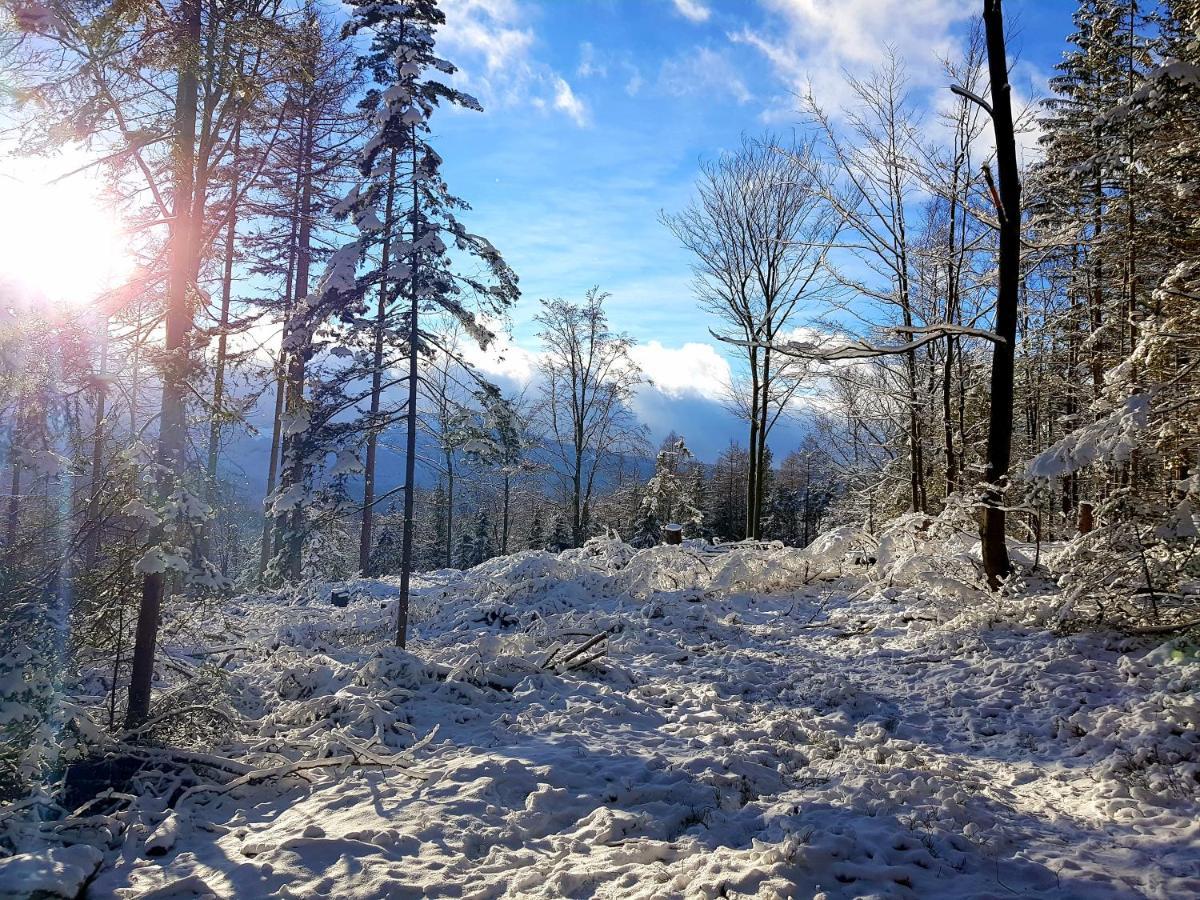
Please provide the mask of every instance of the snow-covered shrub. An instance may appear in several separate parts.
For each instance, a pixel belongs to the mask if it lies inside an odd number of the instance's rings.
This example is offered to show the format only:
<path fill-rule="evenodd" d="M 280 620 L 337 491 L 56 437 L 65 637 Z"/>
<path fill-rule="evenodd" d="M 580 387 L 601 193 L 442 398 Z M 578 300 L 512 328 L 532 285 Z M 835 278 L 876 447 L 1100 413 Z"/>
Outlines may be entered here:
<path fill-rule="evenodd" d="M 1197 516 L 1196 478 L 1180 483 L 1182 496 L 1165 517 L 1147 505 L 1134 488 L 1115 490 L 1095 511 L 1095 526 L 1089 531 L 1077 535 L 1047 560 L 1062 589 L 1061 619 L 1135 624 L 1149 620 L 1158 621 L 1164 616 L 1192 616 L 1200 597 L 1200 520 Z"/>

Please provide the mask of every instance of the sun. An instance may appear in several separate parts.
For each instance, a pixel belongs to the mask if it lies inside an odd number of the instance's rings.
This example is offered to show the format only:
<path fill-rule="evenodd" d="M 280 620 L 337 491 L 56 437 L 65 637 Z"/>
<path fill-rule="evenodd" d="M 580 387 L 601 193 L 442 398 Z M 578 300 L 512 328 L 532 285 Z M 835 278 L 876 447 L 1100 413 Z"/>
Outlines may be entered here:
<path fill-rule="evenodd" d="M 70 166 L 62 158 L 51 161 L 7 158 L 0 169 L 0 279 L 14 282 L 44 303 L 58 307 L 86 308 L 129 275 L 134 267 L 126 235 L 117 211 L 105 201 L 99 180 L 84 173 L 53 180 Z"/>

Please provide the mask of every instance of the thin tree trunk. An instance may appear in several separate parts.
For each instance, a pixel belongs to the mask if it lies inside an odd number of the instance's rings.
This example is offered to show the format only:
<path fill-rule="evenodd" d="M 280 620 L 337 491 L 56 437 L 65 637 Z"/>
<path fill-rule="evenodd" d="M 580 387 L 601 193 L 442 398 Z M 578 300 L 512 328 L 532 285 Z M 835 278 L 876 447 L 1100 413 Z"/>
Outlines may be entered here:
<path fill-rule="evenodd" d="M 16 546 L 20 520 L 20 499 L 22 466 L 20 460 L 20 447 L 22 440 L 21 428 L 23 408 L 18 404 L 14 417 L 10 439 L 9 460 L 11 468 L 10 491 L 7 516 L 5 548 L 10 563 L 15 561 Z"/>
<path fill-rule="evenodd" d="M 226 225 L 225 248 L 222 277 L 222 289 L 218 328 L 218 337 L 214 377 L 212 407 L 207 454 L 206 478 L 211 500 L 216 498 L 216 480 L 221 434 L 228 341 L 237 220 L 237 200 L 239 184 L 239 171 L 236 161 L 240 151 L 241 127 L 240 121 L 234 127 L 232 147 L 232 156 L 235 162 L 230 187 L 230 205 Z"/>
<path fill-rule="evenodd" d="M 754 520 L 757 478 L 757 452 L 759 420 L 758 412 L 759 396 L 759 369 L 757 348 L 751 348 L 750 354 L 751 384 L 751 398 L 747 480 L 745 493 L 746 501 L 744 528 L 744 537 L 751 540 L 754 536 Z"/>
<path fill-rule="evenodd" d="M 501 541 L 501 555 L 507 555 L 510 530 L 510 473 L 506 470 L 503 476 L 503 493 Z"/>
<path fill-rule="evenodd" d="M 105 444 L 105 428 L 107 389 L 107 361 L 109 345 L 109 324 L 106 316 L 103 323 L 102 343 L 100 348 L 99 377 L 96 399 L 95 430 L 93 437 L 92 457 L 89 481 L 90 493 L 87 514 L 88 533 L 84 551 L 85 564 L 89 569 L 94 565 L 100 544 L 100 505 L 103 459 Z"/>
<path fill-rule="evenodd" d="M 766 440 L 768 428 L 770 390 L 772 374 L 770 369 L 771 361 L 769 348 L 764 348 L 761 399 L 758 411 L 759 419 L 756 450 L 757 458 L 754 486 L 753 538 L 761 541 L 764 498 L 765 477 L 767 470 Z M 774 336 L 768 334 L 768 345 Z"/>
<path fill-rule="evenodd" d="M 388 305 L 388 271 L 390 264 L 391 239 L 393 226 L 396 167 L 396 154 L 394 150 L 391 155 L 389 176 L 385 207 L 385 227 L 381 252 L 381 279 L 379 287 L 374 335 L 371 400 L 364 475 L 364 503 L 360 529 L 359 568 L 364 575 L 369 574 L 374 512 L 377 449 L 379 432 L 378 418 L 380 413 L 386 321 Z"/>
<path fill-rule="evenodd" d="M 396 641 L 399 647 L 406 647 L 407 635 L 414 524 L 415 468 L 416 455 L 419 324 L 418 253 L 417 249 L 419 217 L 416 145 L 416 126 L 412 125 L 411 135 L 412 149 L 412 192 L 410 216 L 413 247 L 410 264 L 410 298 L 408 346 L 409 356 L 405 474 L 403 514 L 404 524 L 402 543 L 401 581 L 397 607 Z"/>
<path fill-rule="evenodd" d="M 448 569 L 453 566 L 453 538 L 455 475 L 452 451 L 445 453 L 447 476 L 447 485 L 445 564 Z"/>
<path fill-rule="evenodd" d="M 311 109 L 305 113 L 303 139 L 301 149 L 301 182 L 298 225 L 296 291 L 297 303 L 294 309 L 300 310 L 299 301 L 308 295 L 312 252 L 311 241 L 312 187 L 311 168 L 313 119 Z M 296 503 L 284 518 L 286 523 L 284 539 L 281 543 L 285 553 L 285 573 L 290 580 L 297 581 L 301 578 L 305 511 L 302 503 Z M 286 411 L 290 416 L 298 416 L 304 407 L 304 385 L 308 358 L 311 353 L 311 341 L 306 337 L 302 346 L 294 348 L 288 357 Z M 304 434 L 295 434 L 284 441 L 286 466 L 284 472 L 285 482 L 288 487 L 302 485 L 305 479 Z"/>
<path fill-rule="evenodd" d="M 285 348 L 286 340 L 281 339 L 279 358 L 275 368 L 276 390 L 267 480 L 264 496 L 264 511 L 257 579 L 262 580 L 274 551 L 274 539 L 277 523 L 270 511 L 270 505 L 280 467 L 282 420 L 286 397 L 286 374 L 288 370 L 288 355 Z M 284 307 L 284 339 L 287 333 L 287 325 L 295 305 L 294 289 L 301 181 L 306 176 L 299 169 L 298 161 L 296 186 L 292 202 L 288 241 L 288 256 L 283 297 Z"/>

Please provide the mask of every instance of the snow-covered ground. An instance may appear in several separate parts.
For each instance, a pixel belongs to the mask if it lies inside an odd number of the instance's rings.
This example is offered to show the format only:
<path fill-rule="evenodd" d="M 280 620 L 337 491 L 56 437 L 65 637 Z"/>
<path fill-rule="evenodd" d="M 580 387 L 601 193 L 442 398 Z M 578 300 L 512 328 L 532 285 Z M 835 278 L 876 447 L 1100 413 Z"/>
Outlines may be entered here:
<path fill-rule="evenodd" d="M 1199 665 L 1161 643 L 1093 634 L 1053 635 L 1013 610 L 933 571 L 889 587 L 864 566 L 839 575 L 828 561 L 842 554 L 747 548 L 716 555 L 688 545 L 635 552 L 613 541 L 557 556 L 533 552 L 497 559 L 467 573 L 440 572 L 419 580 L 409 653 L 387 646 L 396 587 L 389 581 L 352 581 L 353 600 L 344 611 L 329 605 L 327 589 L 299 597 L 239 597 L 209 629 L 213 646 L 243 647 L 222 652 L 230 692 L 262 759 L 353 759 L 353 764 L 308 768 L 289 778 L 247 776 L 223 794 L 194 788 L 115 836 L 89 897 L 598 897 L 611 898 L 728 897 L 1200 897 Z M 609 637 L 555 670 L 540 666 L 559 643 L 558 660 L 602 631 Z M 410 766 L 371 765 L 404 749 Z"/>

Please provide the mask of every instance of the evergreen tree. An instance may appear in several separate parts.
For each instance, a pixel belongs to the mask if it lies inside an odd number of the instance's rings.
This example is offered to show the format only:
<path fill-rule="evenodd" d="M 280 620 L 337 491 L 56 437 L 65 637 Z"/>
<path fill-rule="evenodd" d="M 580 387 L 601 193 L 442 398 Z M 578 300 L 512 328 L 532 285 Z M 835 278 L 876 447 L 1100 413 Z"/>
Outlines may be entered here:
<path fill-rule="evenodd" d="M 468 569 L 476 565 L 478 561 L 475 543 L 475 534 L 473 530 L 464 528 L 460 532 L 455 548 L 454 567 L 461 569 Z"/>
<path fill-rule="evenodd" d="M 530 518 L 526 539 L 526 550 L 546 550 L 546 541 L 542 509 L 541 505 L 535 505 Z"/>
<path fill-rule="evenodd" d="M 551 552 L 558 553 L 573 546 L 571 535 L 571 530 L 562 514 L 557 512 L 551 520 L 550 529 L 550 535 L 546 549 Z"/>
<path fill-rule="evenodd" d="M 496 555 L 492 538 L 492 531 L 486 511 L 481 511 L 476 519 L 473 542 L 475 565 L 481 563 Z"/>
<path fill-rule="evenodd" d="M 703 522 L 703 513 L 691 490 L 693 483 L 690 473 L 692 455 L 683 439 L 672 433 L 665 441 L 657 456 L 655 472 L 646 486 L 641 505 L 641 513 L 636 529 L 638 540 L 644 543 L 656 543 L 659 528 L 668 524 L 679 524 L 690 528 Z"/>
<path fill-rule="evenodd" d="M 435 53 L 435 30 L 446 22 L 436 0 L 413 0 L 404 4 L 383 4 L 370 0 L 351 0 L 352 16 L 345 30 L 349 36 L 370 32 L 370 44 L 361 62 L 374 82 L 365 99 L 374 128 L 359 158 L 360 181 L 340 205 L 338 212 L 353 219 L 361 238 L 335 253 L 316 296 L 316 309 L 337 305 L 350 311 L 350 320 L 362 314 L 367 291 L 379 290 L 381 299 L 375 326 L 393 328 L 404 348 L 406 400 L 398 411 L 405 419 L 404 539 L 396 637 L 402 647 L 406 640 L 413 537 L 419 359 L 434 348 L 446 349 L 432 327 L 432 312 L 455 321 L 483 348 L 495 337 L 479 315 L 499 316 L 518 296 L 515 276 L 489 241 L 466 230 L 456 215 L 468 205 L 450 192 L 440 173 L 442 159 L 429 142 L 431 114 L 442 104 L 480 110 L 477 100 L 439 80 L 456 69 Z M 457 269 L 453 260 L 474 257 L 488 274 L 485 280 Z M 373 261 L 367 251 L 382 236 L 389 240 L 389 254 Z M 393 326 L 388 322 L 387 306 L 394 299 L 397 305 Z M 373 415 L 367 427 L 378 431 L 381 422 Z M 356 273 L 364 258 L 368 264 L 362 276 Z"/>

